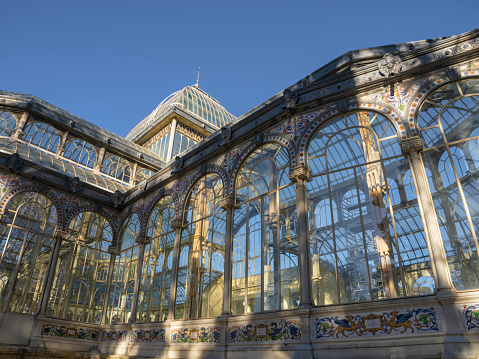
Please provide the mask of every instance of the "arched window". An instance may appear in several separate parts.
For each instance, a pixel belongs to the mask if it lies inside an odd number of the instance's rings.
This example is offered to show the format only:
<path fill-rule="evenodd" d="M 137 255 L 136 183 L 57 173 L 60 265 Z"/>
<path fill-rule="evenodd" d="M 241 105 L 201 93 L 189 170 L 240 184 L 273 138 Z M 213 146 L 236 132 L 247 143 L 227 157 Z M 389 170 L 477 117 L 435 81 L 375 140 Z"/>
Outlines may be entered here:
<path fill-rule="evenodd" d="M 225 229 L 226 221 L 225 212 L 219 207 L 223 194 L 223 184 L 219 175 L 211 173 L 201 178 L 193 187 L 187 198 L 184 214 L 184 222 L 188 224 L 186 228 L 182 230 L 181 243 L 181 251 L 179 262 L 175 308 L 175 318 L 179 319 L 221 316 L 222 310 L 222 302 L 217 299 L 223 296 L 224 274 L 224 264 L 220 269 L 217 262 L 213 268 L 211 261 L 215 253 L 220 253 L 224 256 Z"/>
<path fill-rule="evenodd" d="M 175 230 L 171 228 L 170 224 L 175 217 L 175 208 L 172 196 L 166 196 L 159 201 L 154 207 L 149 219 L 147 230 L 147 236 L 153 240 L 146 245 L 142 268 L 138 302 L 137 321 L 142 322 L 156 322 L 165 320 L 168 313 L 168 304 L 170 296 L 171 275 L 172 265 L 167 259 L 172 258 L 175 236 Z"/>
<path fill-rule="evenodd" d="M 50 295 L 47 316 L 62 319 L 68 319 L 69 312 L 74 320 L 90 323 L 99 323 L 101 319 L 106 292 L 107 274 L 110 261 L 110 255 L 108 251 L 112 241 L 112 233 L 110 225 L 103 216 L 93 212 L 82 212 L 73 218 L 69 225 L 67 239 L 62 242 L 58 259 L 53 286 Z"/>
<path fill-rule="evenodd" d="M 295 189 L 288 178 L 290 165 L 288 151 L 278 144 L 266 144 L 253 152 L 245 161 L 239 172 L 236 182 L 236 201 L 238 205 L 234 215 L 232 288 L 231 307 L 234 314 L 296 308 L 299 304 L 298 247 L 296 224 L 296 196 Z"/>
<path fill-rule="evenodd" d="M 138 171 L 136 175 L 135 185 L 136 184 L 137 184 L 144 180 L 145 180 L 151 177 L 154 173 L 153 171 L 147 169 L 143 169 L 139 171 Z"/>
<path fill-rule="evenodd" d="M 106 322 L 109 323 L 124 323 L 128 322 L 130 318 L 134 284 L 136 279 L 136 272 L 140 247 L 136 242 L 136 238 L 140 232 L 140 226 L 138 214 L 132 213 L 124 222 L 119 233 L 119 246 L 120 252 L 115 259 L 115 269 L 112 278 L 110 289 L 109 299 Z"/>
<path fill-rule="evenodd" d="M 452 279 L 457 290 L 479 289 L 479 248 L 478 244 L 479 216 L 479 173 L 477 165 L 479 157 L 477 142 L 479 138 L 479 79 L 466 79 L 438 88 L 425 99 L 419 111 L 418 121 L 425 148 L 422 154 L 424 162 L 431 171 L 436 193 L 433 197 Z"/>
<path fill-rule="evenodd" d="M 72 140 L 66 144 L 64 153 L 64 157 L 70 159 L 75 162 L 79 163 L 90 168 L 93 168 L 97 157 L 96 152 L 92 146 L 88 143 L 84 141 L 80 140 Z"/>
<path fill-rule="evenodd" d="M 311 141 L 308 151 L 311 178 L 307 184 L 309 208 L 320 207 L 309 214 L 311 231 L 313 299 L 316 305 L 366 301 L 414 294 L 412 290 L 412 282 L 431 269 L 428 251 L 417 201 L 414 196 L 406 196 L 393 179 L 403 178 L 409 167 L 408 160 L 402 155 L 394 126 L 382 115 L 369 112 L 356 112 L 333 119 L 319 129 Z M 410 286 L 404 286 L 405 280 L 413 279 Z M 408 182 L 409 189 L 414 190 L 414 182 Z"/>
<path fill-rule="evenodd" d="M 39 308 L 46 279 L 48 267 L 54 242 L 53 236 L 57 225 L 57 215 L 56 210 L 51 201 L 45 196 L 35 192 L 24 192 L 16 195 L 9 201 L 0 222 L 0 248 L 1 252 L 0 265 L 0 278 L 8 277 L 8 281 L 3 285 L 3 289 L 0 295 L 0 310 L 32 314 L 36 314 Z"/>
<path fill-rule="evenodd" d="M 56 152 L 58 148 L 59 144 L 59 137 L 55 129 L 45 123 L 39 122 L 29 123 L 26 128 L 22 139 L 27 142 L 47 150 L 51 152 Z"/>
<path fill-rule="evenodd" d="M 106 157 L 103 161 L 101 172 L 118 179 L 124 182 L 130 182 L 130 167 L 126 161 L 122 158 L 117 156 L 112 155 Z"/>
<path fill-rule="evenodd" d="M 5 112 L 0 110 L 0 136 L 11 136 L 16 127 L 16 119 L 14 115 L 8 112 Z"/>

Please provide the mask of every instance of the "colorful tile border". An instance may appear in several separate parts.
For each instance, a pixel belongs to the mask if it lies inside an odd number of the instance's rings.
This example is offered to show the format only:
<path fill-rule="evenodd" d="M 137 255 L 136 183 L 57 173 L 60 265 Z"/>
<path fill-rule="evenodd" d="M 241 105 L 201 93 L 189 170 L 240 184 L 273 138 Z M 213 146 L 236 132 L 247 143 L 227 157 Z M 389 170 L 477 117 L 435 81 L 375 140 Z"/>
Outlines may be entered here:
<path fill-rule="evenodd" d="M 221 332 L 221 328 L 215 326 L 213 327 L 205 327 L 183 328 L 171 328 L 171 343 L 220 343 Z"/>
<path fill-rule="evenodd" d="M 375 335 L 380 336 L 384 335 L 414 333 L 430 331 L 439 331 L 436 308 L 431 308 L 424 309 L 409 309 L 364 315 L 363 314 L 318 318 L 316 320 L 316 339 L 329 338 L 337 338 L 354 337 Z"/>
<path fill-rule="evenodd" d="M 163 329 L 153 329 L 149 330 L 133 330 L 131 334 L 131 340 L 130 338 L 131 343 L 164 343 L 165 341 L 165 330 Z"/>
<path fill-rule="evenodd" d="M 67 326 L 44 323 L 42 327 L 41 335 L 44 336 L 63 337 L 61 338 L 76 339 L 94 341 L 98 341 L 99 335 L 99 330 L 95 330 L 78 327 Z"/>
<path fill-rule="evenodd" d="M 127 330 L 113 330 L 111 331 L 102 331 L 101 336 L 101 342 L 113 342 L 117 343 L 126 342 L 127 336 Z"/>
<path fill-rule="evenodd" d="M 463 312 L 466 320 L 467 330 L 478 330 L 479 328 L 479 304 L 474 304 L 472 305 L 464 305 L 464 307 Z"/>
<path fill-rule="evenodd" d="M 252 324 L 252 323 L 236 325 L 228 327 L 228 342 L 231 343 L 256 341 L 297 340 L 301 339 L 301 325 L 299 321 L 280 320 L 278 321 L 264 322 Z"/>

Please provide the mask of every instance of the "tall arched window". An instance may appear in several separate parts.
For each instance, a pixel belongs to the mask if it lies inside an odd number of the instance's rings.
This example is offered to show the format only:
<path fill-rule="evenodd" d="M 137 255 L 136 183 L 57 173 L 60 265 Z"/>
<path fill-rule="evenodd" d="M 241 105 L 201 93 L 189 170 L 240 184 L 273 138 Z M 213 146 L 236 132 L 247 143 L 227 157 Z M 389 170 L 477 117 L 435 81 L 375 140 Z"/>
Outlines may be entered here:
<path fill-rule="evenodd" d="M 136 242 L 136 238 L 140 232 L 140 224 L 138 215 L 133 212 L 124 222 L 119 233 L 119 245 L 120 253 L 116 255 L 113 275 L 110 290 L 109 299 L 106 322 L 109 323 L 126 323 L 130 319 L 136 273 L 140 246 Z"/>
<path fill-rule="evenodd" d="M 184 214 L 184 221 L 188 226 L 182 230 L 181 243 L 181 251 L 179 262 L 175 308 L 175 319 L 209 317 L 216 317 L 221 315 L 222 309 L 224 278 L 224 266 L 218 264 L 218 255 L 224 256 L 225 232 L 226 219 L 225 212 L 220 207 L 220 201 L 223 196 L 223 183 L 219 175 L 211 173 L 201 178 L 194 186 L 190 193 L 186 202 Z"/>
<path fill-rule="evenodd" d="M 406 196 L 401 180 L 409 168 L 408 160 L 402 155 L 394 126 L 383 115 L 367 112 L 356 112 L 333 119 L 319 129 L 311 141 L 308 151 L 311 178 L 306 185 L 310 212 L 309 216 L 311 243 L 313 298 L 316 305 L 366 301 L 414 294 L 413 284 L 416 279 L 425 275 L 432 276 L 431 266 L 417 200 L 415 196 Z M 414 188 L 414 182 L 407 185 Z M 321 210 L 312 211 L 319 206 Z"/>
<path fill-rule="evenodd" d="M 23 140 L 32 144 L 38 146 L 51 152 L 56 152 L 58 148 L 59 144 L 59 137 L 55 129 L 45 123 L 39 122 L 29 123 L 25 129 L 23 137 Z"/>
<path fill-rule="evenodd" d="M 117 156 L 112 155 L 106 157 L 103 161 L 101 172 L 118 179 L 124 182 L 130 182 L 130 167 L 126 161 L 122 158 Z"/>
<path fill-rule="evenodd" d="M 73 140 L 68 142 L 65 146 L 64 157 L 70 159 L 75 162 L 79 163 L 90 168 L 93 168 L 97 157 L 96 152 L 92 146 L 88 143 L 84 141 L 80 140 Z"/>
<path fill-rule="evenodd" d="M 431 171 L 435 189 L 434 202 L 438 216 L 441 233 L 453 282 L 457 290 L 475 289 L 479 288 L 479 258 L 478 254 L 479 206 L 479 172 L 478 161 L 479 155 L 477 143 L 479 136 L 479 79 L 467 79 L 440 87 L 430 94 L 424 101 L 419 111 L 418 124 L 424 143 L 423 159 Z"/>
<path fill-rule="evenodd" d="M 5 112 L 0 110 L 0 136 L 11 136 L 16 126 L 16 119 L 14 115 L 8 112 Z"/>
<path fill-rule="evenodd" d="M 62 242 L 58 259 L 53 286 L 50 295 L 47 316 L 56 318 L 73 320 L 91 323 L 100 323 L 106 294 L 107 274 L 110 262 L 110 256 L 108 249 L 112 242 L 112 233 L 110 225 L 103 216 L 93 212 L 82 212 L 73 218 L 69 225 L 67 239 Z"/>
<path fill-rule="evenodd" d="M 0 248 L 1 252 L 0 265 L 0 278 L 7 278 L 7 282 L 3 285 L 0 295 L 0 309 L 8 311 L 34 314 L 38 311 L 47 275 L 48 266 L 51 256 L 54 240 L 53 236 L 57 225 L 57 215 L 56 210 L 51 201 L 45 196 L 35 192 L 23 192 L 14 196 L 7 205 L 0 223 Z"/>
<path fill-rule="evenodd" d="M 266 144 L 253 152 L 244 162 L 236 180 L 236 202 L 238 206 L 234 213 L 231 310 L 234 314 L 296 308 L 299 304 L 298 243 L 296 225 L 296 196 L 295 189 L 288 179 L 289 167 L 289 156 L 287 150 L 276 144 Z"/>
<path fill-rule="evenodd" d="M 137 321 L 142 322 L 156 322 L 165 320 L 168 313 L 168 305 L 170 293 L 172 262 L 172 258 L 175 236 L 175 230 L 171 228 L 170 224 L 175 217 L 175 208 L 172 196 L 166 196 L 159 201 L 154 207 L 149 219 L 147 231 L 147 236 L 153 240 L 147 245 L 146 244 L 141 275 L 141 281 L 139 291 L 137 315 Z"/>

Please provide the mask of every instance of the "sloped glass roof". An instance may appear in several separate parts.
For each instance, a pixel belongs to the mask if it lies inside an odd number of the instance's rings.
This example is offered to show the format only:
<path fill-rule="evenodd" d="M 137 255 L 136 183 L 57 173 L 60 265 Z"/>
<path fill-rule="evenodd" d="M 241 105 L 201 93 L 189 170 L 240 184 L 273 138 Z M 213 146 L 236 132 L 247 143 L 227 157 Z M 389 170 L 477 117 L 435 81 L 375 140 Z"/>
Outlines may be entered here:
<path fill-rule="evenodd" d="M 172 94 L 163 100 L 151 114 L 134 127 L 125 138 L 131 141 L 135 141 L 143 135 L 161 119 L 162 115 L 166 113 L 171 107 L 175 106 L 193 114 L 199 117 L 210 124 L 218 128 L 218 129 L 227 124 L 236 120 L 236 117 L 227 111 L 219 102 L 195 85 L 188 86 Z"/>

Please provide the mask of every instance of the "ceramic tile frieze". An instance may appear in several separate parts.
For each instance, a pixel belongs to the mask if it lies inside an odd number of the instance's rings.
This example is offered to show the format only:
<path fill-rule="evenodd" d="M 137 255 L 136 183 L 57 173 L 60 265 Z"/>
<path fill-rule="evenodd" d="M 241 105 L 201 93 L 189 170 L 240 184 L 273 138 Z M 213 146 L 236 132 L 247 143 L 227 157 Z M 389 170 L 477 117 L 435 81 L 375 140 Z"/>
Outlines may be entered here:
<path fill-rule="evenodd" d="M 463 312 L 464 315 L 466 320 L 466 325 L 468 330 L 479 330 L 479 304 L 473 304 L 471 305 L 464 305 Z"/>
<path fill-rule="evenodd" d="M 127 330 L 112 330 L 110 331 L 102 331 L 101 336 L 101 342 L 112 342 L 117 343 L 126 342 L 127 338 Z"/>
<path fill-rule="evenodd" d="M 230 326 L 228 328 L 228 342 L 231 343 L 258 341 L 268 341 L 299 340 L 301 337 L 301 325 L 299 321 L 281 320 L 275 321 L 243 324 Z"/>
<path fill-rule="evenodd" d="M 325 112 L 328 108 L 324 108 L 317 111 L 297 116 L 272 129 L 268 132 L 272 134 L 276 133 L 279 134 L 284 134 L 289 136 L 295 141 L 297 140 L 305 128 L 308 123 L 313 121 L 321 114 Z"/>
<path fill-rule="evenodd" d="M 133 343 L 164 343 L 165 341 L 165 330 L 163 329 L 151 329 L 147 330 L 133 330 L 131 334 L 131 339 L 129 340 Z"/>
<path fill-rule="evenodd" d="M 171 343 L 220 343 L 221 328 L 216 326 L 206 327 L 182 328 L 171 328 Z"/>
<path fill-rule="evenodd" d="M 94 341 L 98 341 L 99 335 L 99 330 L 94 330 L 85 328 L 69 326 L 59 325 L 44 323 L 42 327 L 42 336 L 48 336 L 65 338 L 72 339 L 76 339 Z"/>
<path fill-rule="evenodd" d="M 228 175 L 230 173 L 232 169 L 235 162 L 240 154 L 245 150 L 246 146 L 246 144 L 244 144 L 237 147 L 220 157 L 213 161 L 212 164 L 222 167 L 228 172 Z"/>
<path fill-rule="evenodd" d="M 369 336 L 378 336 L 400 334 L 408 334 L 424 332 L 439 331 L 439 327 L 437 321 L 437 309 L 432 307 L 423 309 L 408 309 L 396 310 L 379 313 L 333 316 L 329 317 L 317 318 L 315 323 L 316 333 L 316 339 L 329 338 L 341 338 Z"/>

